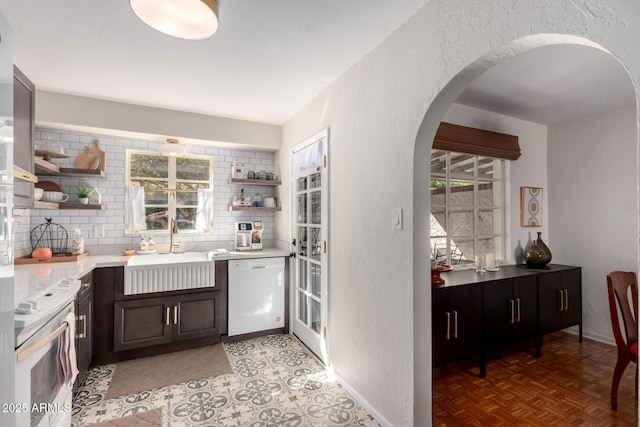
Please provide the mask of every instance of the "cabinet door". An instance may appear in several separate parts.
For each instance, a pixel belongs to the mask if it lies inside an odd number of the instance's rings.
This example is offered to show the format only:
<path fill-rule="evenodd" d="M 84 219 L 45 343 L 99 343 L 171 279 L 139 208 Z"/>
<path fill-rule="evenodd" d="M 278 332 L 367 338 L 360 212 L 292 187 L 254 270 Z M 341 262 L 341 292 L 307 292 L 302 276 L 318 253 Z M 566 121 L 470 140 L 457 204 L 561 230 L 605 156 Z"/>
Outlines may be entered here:
<path fill-rule="evenodd" d="M 118 301 L 114 303 L 114 350 L 119 351 L 167 343 L 171 342 L 172 324 L 172 297 L 161 297 L 124 301 Z"/>
<path fill-rule="evenodd" d="M 480 353 L 481 349 L 482 293 L 482 286 L 475 284 L 448 288 L 434 288 L 432 295 L 432 320 L 433 328 L 432 333 L 433 367 L 465 358 Z"/>
<path fill-rule="evenodd" d="M 562 272 L 562 288 L 566 290 L 565 297 L 565 304 L 564 309 L 562 312 L 562 328 L 567 327 L 581 323 L 581 269 L 575 269 Z"/>
<path fill-rule="evenodd" d="M 513 296 L 515 303 L 515 319 L 513 331 L 513 339 L 517 342 L 535 337 L 537 324 L 537 280 L 535 276 L 526 276 L 513 279 Z"/>
<path fill-rule="evenodd" d="M 85 295 L 83 299 L 79 302 L 76 317 L 77 320 L 76 325 L 76 349 L 77 365 L 79 373 L 75 385 L 79 385 L 90 366 L 92 361 L 92 339 L 93 333 L 92 329 L 93 313 L 93 296 L 91 293 Z"/>
<path fill-rule="evenodd" d="M 112 363 L 104 359 L 110 354 L 114 351 L 113 347 L 114 341 L 114 299 L 116 287 L 123 288 L 124 278 L 124 266 L 117 267 L 107 267 L 95 269 L 92 274 L 92 284 L 94 299 L 93 326 L 93 356 L 97 359 L 97 363 Z"/>
<path fill-rule="evenodd" d="M 173 298 L 172 317 L 173 329 L 173 341 L 184 340 L 216 336 L 220 337 L 220 325 L 221 321 L 220 308 L 220 300 L 218 291 L 211 291 L 177 296 Z"/>
<path fill-rule="evenodd" d="M 450 304 L 452 315 L 452 329 L 453 339 L 450 341 L 451 345 L 450 356 L 452 360 L 458 360 L 472 356 L 480 353 L 482 341 L 482 286 L 478 285 L 471 285 L 467 286 L 460 286 L 451 288 L 450 299 Z"/>
<path fill-rule="evenodd" d="M 450 331 L 447 333 L 450 322 L 449 300 L 448 293 L 449 289 L 443 288 L 433 288 L 432 297 L 432 341 L 433 367 L 439 366 L 447 362 L 449 350 L 449 343 Z"/>
<path fill-rule="evenodd" d="M 562 272 L 538 274 L 539 300 L 539 311 L 540 333 L 544 334 L 558 330 L 562 328 L 562 308 L 563 296 L 561 295 L 563 287 Z"/>
<path fill-rule="evenodd" d="M 515 302 L 513 298 L 513 281 L 510 279 L 483 283 L 483 287 L 484 333 L 486 342 L 488 346 L 499 346 L 503 343 L 511 341 L 513 327 L 515 320 Z"/>
<path fill-rule="evenodd" d="M 16 67 L 14 67 L 14 142 L 13 146 L 14 152 L 14 164 L 32 174 L 34 170 L 34 149 L 33 145 L 34 131 L 35 85 Z M 14 183 L 14 193 L 15 197 L 14 202 L 17 207 L 31 207 L 33 204 L 33 182 L 16 179 Z"/>

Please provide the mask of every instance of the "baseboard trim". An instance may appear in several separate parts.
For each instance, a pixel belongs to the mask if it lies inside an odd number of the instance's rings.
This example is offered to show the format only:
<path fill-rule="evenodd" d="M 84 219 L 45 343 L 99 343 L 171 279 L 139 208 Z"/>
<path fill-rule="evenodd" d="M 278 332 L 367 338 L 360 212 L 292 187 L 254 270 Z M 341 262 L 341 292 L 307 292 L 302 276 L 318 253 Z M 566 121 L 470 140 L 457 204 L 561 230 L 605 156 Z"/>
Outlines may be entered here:
<path fill-rule="evenodd" d="M 374 417 L 379 424 L 384 427 L 393 427 L 393 424 L 386 419 L 371 405 L 343 378 L 332 369 L 331 375 L 332 374 L 336 380 L 341 386 L 347 390 L 347 391 L 370 415 Z"/>
<path fill-rule="evenodd" d="M 589 332 L 583 330 L 583 338 L 585 338 L 605 344 L 613 346 L 617 346 L 615 342 L 610 336 L 605 336 L 598 334 Z M 578 336 L 579 334 L 579 330 L 577 326 L 564 329 L 565 332 Z"/>

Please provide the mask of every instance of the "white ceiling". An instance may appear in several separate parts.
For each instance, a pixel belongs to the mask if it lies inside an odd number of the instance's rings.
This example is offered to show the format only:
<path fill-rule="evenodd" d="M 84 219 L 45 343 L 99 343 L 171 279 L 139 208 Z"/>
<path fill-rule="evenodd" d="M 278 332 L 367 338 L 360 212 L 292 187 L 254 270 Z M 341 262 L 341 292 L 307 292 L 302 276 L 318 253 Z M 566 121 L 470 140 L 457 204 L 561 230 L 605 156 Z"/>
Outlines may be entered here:
<path fill-rule="evenodd" d="M 219 0 L 220 29 L 213 37 L 202 41 L 189 41 L 172 38 L 149 28 L 132 13 L 127 0 L 90 1 L 56 0 L 0 0 L 0 8 L 14 29 L 14 53 L 16 65 L 42 90 L 268 123 L 282 124 L 422 7 L 428 0 Z M 539 48 L 499 64 L 478 78 L 459 98 L 460 103 L 544 124 L 551 124 L 635 102 L 632 86 L 622 67 L 609 54 L 593 48 L 563 45 Z"/>
<path fill-rule="evenodd" d="M 561 44 L 540 47 L 516 56 L 493 67 L 479 77 L 462 93 L 456 102 L 474 107 L 546 125 L 564 122 L 635 103 L 635 92 L 629 76 L 623 66 L 610 54 L 597 48 L 578 45 Z"/>
<path fill-rule="evenodd" d="M 14 62 L 40 89 L 57 92 L 275 124 L 282 124 L 419 10 L 428 0 L 219 0 L 220 29 L 211 39 L 190 41 L 169 37 L 148 27 L 134 15 L 127 0 L 25 0 L 0 0 L 0 8 L 14 29 Z"/>

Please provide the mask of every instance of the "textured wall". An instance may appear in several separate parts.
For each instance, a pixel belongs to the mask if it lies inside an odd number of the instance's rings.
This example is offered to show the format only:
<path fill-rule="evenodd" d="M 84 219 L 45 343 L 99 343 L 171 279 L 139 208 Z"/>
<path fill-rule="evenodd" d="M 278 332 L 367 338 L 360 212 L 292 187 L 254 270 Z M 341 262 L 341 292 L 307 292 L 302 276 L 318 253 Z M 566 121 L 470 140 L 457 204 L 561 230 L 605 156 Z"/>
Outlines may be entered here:
<path fill-rule="evenodd" d="M 122 248 L 136 246 L 140 239 L 140 235 L 124 235 L 124 197 L 126 162 L 126 149 L 156 151 L 159 145 L 158 141 L 151 141 L 103 135 L 61 131 L 39 128 L 36 132 L 36 140 L 50 138 L 54 142 L 63 146 L 70 157 L 66 159 L 54 159 L 54 163 L 64 167 L 73 167 L 73 161 L 86 145 L 93 146 L 93 141 L 98 138 L 101 147 L 107 154 L 107 164 L 106 179 L 99 179 L 40 177 L 40 179 L 58 183 L 62 191 L 70 196 L 69 201 L 78 200 L 74 193 L 79 185 L 97 186 L 102 195 L 103 204 L 107 206 L 105 211 L 81 210 L 43 210 L 39 209 L 21 210 L 17 213 L 23 215 L 23 222 L 17 225 L 15 231 L 15 247 L 17 257 L 31 253 L 29 234 L 32 227 L 45 222 L 44 217 L 53 218 L 53 222 L 63 225 L 72 237 L 75 228 L 81 228 L 87 246 L 115 245 Z M 231 244 L 233 239 L 233 223 L 240 220 L 262 220 L 265 224 L 264 239 L 274 239 L 274 212 L 230 212 L 228 208 L 232 201 L 234 195 L 240 192 L 241 186 L 228 184 L 227 180 L 231 177 L 231 161 L 243 161 L 247 170 L 274 171 L 274 152 L 237 150 L 206 146 L 186 145 L 188 153 L 214 156 L 214 231 L 210 233 L 180 233 L 179 238 L 181 242 Z M 275 195 L 276 189 L 269 187 L 244 186 L 245 194 L 252 196 L 256 193 Z M 167 233 L 163 235 L 152 235 L 156 244 L 168 246 L 169 238 Z M 94 238 L 94 225 L 105 225 L 105 238 Z"/>
<path fill-rule="evenodd" d="M 286 174 L 288 149 L 324 127 L 330 127 L 330 291 L 329 358 L 334 368 L 381 417 L 382 422 L 397 426 L 429 425 L 431 421 L 431 299 L 427 265 L 429 239 L 416 237 L 428 235 L 428 152 L 438 124 L 451 104 L 474 77 L 502 59 L 541 45 L 560 42 L 585 43 L 588 39 L 600 44 L 622 60 L 636 83 L 640 77 L 640 53 L 635 45 L 640 35 L 640 4 L 630 1 L 585 1 L 517 0 L 513 1 L 433 0 L 398 30 L 289 121 L 283 128 L 283 151 L 277 162 Z M 405 229 L 400 231 L 390 230 L 390 212 L 393 207 L 405 208 Z M 277 231 L 286 240 L 287 229 Z M 283 186 L 280 190 L 287 196 L 290 189 Z"/>
<path fill-rule="evenodd" d="M 638 259 L 638 196 L 637 181 L 638 171 L 637 160 L 638 156 L 636 114 L 636 107 L 628 107 L 603 114 L 549 127 L 549 203 L 553 220 L 551 224 L 549 245 L 555 262 L 583 266 L 583 326 L 586 336 L 614 344 L 610 321 L 606 288 L 606 275 L 613 270 L 637 271 Z"/>

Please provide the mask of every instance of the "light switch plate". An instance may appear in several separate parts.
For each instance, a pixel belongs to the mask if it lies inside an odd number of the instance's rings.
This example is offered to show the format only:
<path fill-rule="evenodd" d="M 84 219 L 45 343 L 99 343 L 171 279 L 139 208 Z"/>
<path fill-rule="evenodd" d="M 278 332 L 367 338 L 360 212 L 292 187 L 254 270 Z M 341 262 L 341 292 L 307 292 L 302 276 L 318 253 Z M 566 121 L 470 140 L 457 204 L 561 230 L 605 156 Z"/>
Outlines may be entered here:
<path fill-rule="evenodd" d="M 104 225 L 94 225 L 94 237 L 97 238 L 105 237 L 105 232 Z"/>
<path fill-rule="evenodd" d="M 402 208 L 392 208 L 392 229 L 398 230 L 402 230 L 403 228 L 403 212 Z"/>

